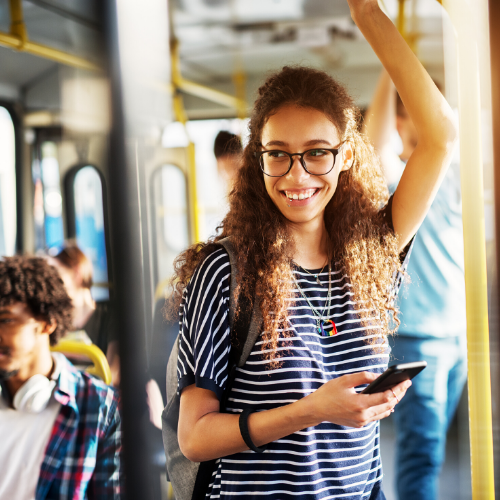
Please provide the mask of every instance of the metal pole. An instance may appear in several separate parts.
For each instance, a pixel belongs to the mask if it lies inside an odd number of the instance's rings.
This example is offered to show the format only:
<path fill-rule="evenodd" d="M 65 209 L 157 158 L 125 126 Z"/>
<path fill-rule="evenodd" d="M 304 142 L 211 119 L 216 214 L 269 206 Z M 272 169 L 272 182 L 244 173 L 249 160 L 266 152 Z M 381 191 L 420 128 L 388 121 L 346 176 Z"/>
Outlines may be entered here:
<path fill-rule="evenodd" d="M 498 272 L 500 268 L 500 251 L 499 247 L 500 237 L 500 32 L 498 29 L 498 23 L 500 23 L 500 2 L 497 0 L 489 0 L 489 26 L 490 48 L 491 78 L 493 121 L 493 164 L 495 196 L 496 242 L 497 247 L 496 252 L 496 263 L 497 263 L 495 276 L 496 280 L 494 284 L 496 291 L 497 302 L 491 305 L 497 310 L 497 318 L 500 311 L 500 304 L 498 301 L 500 294 L 498 289 L 499 285 Z M 499 437 L 499 426 L 498 419 L 494 417 L 494 449 L 496 461 L 495 465 L 497 477 L 500 472 L 500 467 L 498 461 L 500 444 L 498 439 Z M 493 398 L 496 415 L 499 413 L 500 394 L 498 392 L 498 376 L 494 384 L 495 392 L 493 392 Z M 492 347 L 496 346 L 494 354 L 497 360 L 500 358 L 499 345 L 499 335 L 498 322 L 497 327 L 494 333 L 496 342 L 492 343 Z M 496 370 L 496 374 L 498 374 L 499 368 L 497 363 Z M 498 481 L 495 489 L 499 491 Z"/>
<path fill-rule="evenodd" d="M 488 305 L 486 274 L 486 260 L 484 214 L 482 149 L 481 132 L 481 111 L 479 75 L 477 9 L 486 8 L 486 2 L 476 2 L 473 8 L 472 3 L 465 0 L 444 0 L 442 5 L 446 8 L 456 32 L 458 64 L 458 97 L 460 125 L 460 163 L 463 215 L 467 334 L 469 405 L 472 493 L 473 500 L 494 499 L 494 487 L 491 392 L 489 342 Z"/>
<path fill-rule="evenodd" d="M 116 0 L 108 0 L 104 2 L 105 14 L 105 42 L 111 89 L 112 130 L 110 136 L 109 161 L 109 186 L 110 238 L 116 306 L 115 310 L 117 330 L 119 335 L 119 349 L 121 364 L 122 435 L 126 498 L 130 500 L 150 499 L 147 476 L 148 460 L 144 422 L 148 420 L 146 398 L 144 308 L 144 292 L 142 274 L 141 243 L 139 197 L 136 168 L 135 155 L 130 153 L 134 145 L 126 137 L 125 119 L 126 115 L 121 77 L 121 71 Z"/>

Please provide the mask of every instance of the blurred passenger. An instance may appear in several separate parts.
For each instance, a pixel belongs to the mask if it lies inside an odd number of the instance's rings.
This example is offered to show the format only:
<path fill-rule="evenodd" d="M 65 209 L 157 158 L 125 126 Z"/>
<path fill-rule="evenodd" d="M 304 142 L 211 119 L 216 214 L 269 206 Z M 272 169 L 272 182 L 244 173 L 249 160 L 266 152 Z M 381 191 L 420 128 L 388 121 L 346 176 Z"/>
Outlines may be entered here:
<path fill-rule="evenodd" d="M 62 250 L 52 259 L 50 259 L 50 263 L 56 266 L 63 281 L 67 292 L 72 301 L 73 307 L 73 321 L 72 330 L 77 331 L 84 330 L 88 321 L 96 309 L 96 305 L 91 294 L 91 288 L 93 284 L 93 271 L 91 262 L 75 243 L 67 242 Z M 95 343 L 97 339 L 92 339 Z"/>
<path fill-rule="evenodd" d="M 90 375 L 77 371 L 61 353 L 51 353 L 50 348 L 72 327 L 72 304 L 56 269 L 43 258 L 10 257 L 0 260 L 0 466 L 2 476 L 0 482 L 0 499 L 84 499 L 121 498 L 120 473 L 121 435 L 117 396 L 114 390 Z"/>
<path fill-rule="evenodd" d="M 400 299 L 401 324 L 397 336 L 391 338 L 393 360 L 398 362 L 427 361 L 427 368 L 416 378 L 394 416 L 397 436 L 396 475 L 397 492 L 400 500 L 432 500 L 438 498 L 438 477 L 444 460 L 447 430 L 454 415 L 466 381 L 466 328 L 462 222 L 459 165 L 454 161 L 446 174 L 426 217 L 417 233 L 408 270 L 411 280 L 406 293 Z M 419 133 L 385 70 L 380 78 L 374 99 L 368 112 L 365 132 L 381 155 L 383 169 L 391 192 L 396 188 L 407 163 L 419 142 Z M 395 152 L 391 136 L 397 128 L 403 147 L 399 157 Z"/>
<path fill-rule="evenodd" d="M 96 344 L 106 355 L 111 370 L 113 386 L 118 387 L 120 379 L 120 373 L 117 341 L 110 301 L 101 301 L 97 303 L 92 299 L 91 290 L 93 283 L 93 274 L 92 263 L 80 248 L 73 241 L 68 241 L 60 252 L 53 258 L 49 259 L 50 263 L 56 267 L 65 285 L 66 290 L 72 301 L 74 308 L 73 323 L 71 331 L 67 334 L 68 338 Z"/>
<path fill-rule="evenodd" d="M 233 187 L 235 179 L 241 165 L 242 148 L 241 139 L 236 135 L 227 131 L 220 131 L 216 137 L 214 144 L 214 153 L 217 163 L 218 174 L 224 182 L 226 186 L 227 192 L 231 191 Z"/>
<path fill-rule="evenodd" d="M 389 317 L 398 285 L 394 271 L 405 268 L 409 245 L 427 211 L 450 160 L 456 133 L 452 111 L 395 27 L 373 0 L 348 0 L 353 19 L 397 84 L 421 137 L 395 194 L 389 199 L 375 154 L 357 129 L 357 110 L 346 90 L 328 74 L 312 68 L 289 66 L 268 77 L 259 89 L 249 126 L 250 136 L 220 234 L 185 251 L 176 262 L 171 312 L 180 314 L 179 354 L 177 364 L 180 409 L 177 429 L 180 449 L 190 461 L 214 461 L 203 492 L 207 498 L 228 499 L 338 498 L 383 500 L 379 421 L 389 416 L 410 385 L 409 380 L 379 394 L 359 394 L 359 387 L 374 381 L 387 366 Z M 254 300 L 263 321 L 246 363 L 233 371 L 230 314 L 237 310 L 240 296 Z M 218 241 L 229 236 L 234 254 L 234 264 Z M 236 279 L 236 297 L 229 297 L 230 279 Z"/>

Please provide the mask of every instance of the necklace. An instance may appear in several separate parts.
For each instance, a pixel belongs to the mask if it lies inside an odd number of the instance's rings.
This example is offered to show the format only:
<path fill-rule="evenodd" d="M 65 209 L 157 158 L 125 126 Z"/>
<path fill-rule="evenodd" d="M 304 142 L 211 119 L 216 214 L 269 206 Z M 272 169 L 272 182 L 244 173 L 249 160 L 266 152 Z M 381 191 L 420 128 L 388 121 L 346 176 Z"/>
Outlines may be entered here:
<path fill-rule="evenodd" d="M 295 277 L 293 274 L 293 279 L 301 295 L 307 303 L 311 309 L 313 313 L 316 318 L 316 328 L 318 332 L 323 336 L 333 336 L 337 333 L 337 329 L 335 323 L 327 317 L 330 315 L 331 299 L 331 265 L 328 261 L 328 292 L 325 307 L 322 312 L 318 311 L 312 304 L 303 291 Z M 324 326 L 329 323 L 333 324 L 332 325 L 332 329 L 329 333 L 324 330 Z M 308 273 L 313 276 L 312 273 Z M 326 311 L 326 317 L 324 316 Z"/>
<path fill-rule="evenodd" d="M 318 285 L 323 286 L 319 279 L 319 274 L 321 274 L 329 261 L 328 256 L 327 259 L 324 265 L 320 271 L 316 274 L 314 274 L 310 272 L 306 269 L 301 266 L 299 266 L 301 269 L 307 273 L 315 278 Z"/>

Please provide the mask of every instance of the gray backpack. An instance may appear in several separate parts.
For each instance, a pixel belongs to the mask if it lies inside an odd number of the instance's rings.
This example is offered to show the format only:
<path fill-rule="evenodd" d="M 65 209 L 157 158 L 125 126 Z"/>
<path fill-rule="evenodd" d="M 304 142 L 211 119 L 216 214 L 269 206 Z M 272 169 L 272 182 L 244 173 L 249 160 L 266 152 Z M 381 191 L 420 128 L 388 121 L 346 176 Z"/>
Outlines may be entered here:
<path fill-rule="evenodd" d="M 180 451 L 177 434 L 180 405 L 180 397 L 177 393 L 178 382 L 177 373 L 177 365 L 179 341 L 178 335 L 170 355 L 167 367 L 167 403 L 162 415 L 162 430 L 164 446 L 167 460 L 167 478 L 172 484 L 176 500 L 193 500 L 204 499 L 215 467 L 215 460 L 199 463 L 189 461 Z M 257 304 L 249 304 L 241 297 L 240 302 L 240 311 L 235 322 L 234 313 L 233 292 L 236 288 L 235 263 L 235 255 L 229 238 L 225 238 L 217 242 L 223 246 L 229 255 L 231 266 L 229 318 L 231 326 L 231 347 L 229 361 L 229 376 L 221 403 L 221 412 L 225 411 L 227 399 L 236 374 L 236 368 L 244 365 L 261 331 L 262 319 L 260 309 Z"/>

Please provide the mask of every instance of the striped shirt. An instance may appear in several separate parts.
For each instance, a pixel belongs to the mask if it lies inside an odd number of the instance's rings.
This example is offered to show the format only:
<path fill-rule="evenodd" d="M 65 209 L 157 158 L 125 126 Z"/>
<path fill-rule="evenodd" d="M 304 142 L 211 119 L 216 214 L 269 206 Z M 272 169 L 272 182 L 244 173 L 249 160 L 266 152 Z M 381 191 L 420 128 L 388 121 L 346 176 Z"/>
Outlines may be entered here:
<path fill-rule="evenodd" d="M 383 372 L 388 365 L 389 351 L 386 339 L 376 321 L 368 329 L 361 324 L 354 308 L 352 286 L 340 268 L 319 273 L 320 286 L 313 275 L 295 267 L 295 293 L 288 306 L 289 325 L 285 337 L 281 331 L 279 340 L 280 366 L 271 370 L 262 353 L 262 340 L 258 339 L 245 365 L 239 368 L 228 398 L 227 413 L 238 413 L 247 407 L 259 412 L 292 403 L 313 392 L 326 382 L 341 375 L 363 371 Z M 316 499 L 369 499 L 373 490 L 379 490 L 382 473 L 379 446 L 379 422 L 373 422 L 360 429 L 325 422 L 315 427 L 307 428 L 268 444 L 264 453 L 259 454 L 249 450 L 219 459 L 206 498 L 253 498 L 280 499 L 287 498 Z M 192 384 L 212 391 L 221 399 L 228 376 L 228 356 L 230 348 L 229 300 L 231 271 L 229 257 L 223 248 L 209 255 L 197 270 L 185 291 L 180 315 L 181 325 L 178 364 L 179 391 Z M 296 282 L 316 309 L 324 310 L 330 278 L 332 295 L 330 312 L 324 315 L 334 321 L 339 333 L 333 336 L 321 336 L 316 327 L 316 318 L 297 288 Z M 333 329 L 330 323 L 325 330 Z"/>

